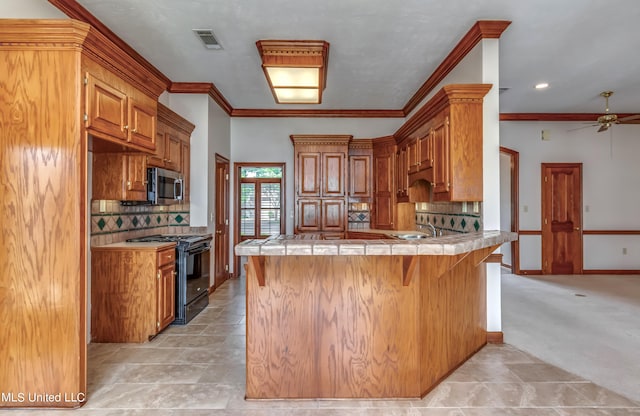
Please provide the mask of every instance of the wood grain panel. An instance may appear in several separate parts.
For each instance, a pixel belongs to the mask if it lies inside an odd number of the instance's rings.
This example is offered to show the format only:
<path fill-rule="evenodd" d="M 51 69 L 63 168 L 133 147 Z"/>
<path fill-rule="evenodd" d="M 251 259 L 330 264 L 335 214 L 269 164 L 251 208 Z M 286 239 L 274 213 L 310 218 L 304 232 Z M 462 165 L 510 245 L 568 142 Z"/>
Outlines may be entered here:
<path fill-rule="evenodd" d="M 158 260 L 155 248 L 145 249 L 114 249 L 96 247 L 92 248 L 91 324 L 92 342 L 144 342 L 157 333 L 157 288 L 158 280 L 156 276 Z M 169 265 L 165 273 L 173 273 L 173 265 Z"/>
<path fill-rule="evenodd" d="M 402 286 L 402 280 L 389 278 L 389 272 L 399 276 L 402 270 L 401 257 L 383 256 L 370 257 L 358 256 L 289 257 L 266 257 L 267 287 L 259 288 L 251 267 L 247 285 L 247 398 L 376 397 L 414 397 L 418 395 L 418 377 L 417 350 L 413 347 L 417 341 L 416 310 L 409 305 L 416 305 L 417 291 Z"/>
<path fill-rule="evenodd" d="M 81 141 L 80 110 L 81 79 L 79 49 L 72 47 L 59 47 L 47 49 L 47 45 L 15 48 L 3 43 L 6 34 L 0 29 L 0 170 L 2 184 L 0 242 L 3 270 L 0 282 L 2 341 L 0 345 L 0 392 L 36 392 L 44 394 L 70 393 L 75 394 L 86 392 L 86 324 L 85 320 L 86 266 L 86 186 L 87 156 L 86 141 Z M 33 407 L 78 407 L 79 403 L 65 402 L 55 403 L 38 401 L 18 404 Z M 10 402 L 0 401 L 0 407 L 16 406 Z M 9 23 L 2 28 L 10 29 Z"/>
<path fill-rule="evenodd" d="M 425 256 L 421 258 L 420 278 L 417 282 L 420 286 L 420 334 L 421 356 L 420 360 L 421 372 L 421 394 L 426 394 L 441 380 L 484 345 L 486 341 L 486 279 L 484 265 L 476 267 L 474 255 L 463 255 L 462 259 L 451 269 L 439 276 L 435 273 L 423 273 L 422 270 L 429 269 L 431 262 L 436 264 L 450 256 Z"/>

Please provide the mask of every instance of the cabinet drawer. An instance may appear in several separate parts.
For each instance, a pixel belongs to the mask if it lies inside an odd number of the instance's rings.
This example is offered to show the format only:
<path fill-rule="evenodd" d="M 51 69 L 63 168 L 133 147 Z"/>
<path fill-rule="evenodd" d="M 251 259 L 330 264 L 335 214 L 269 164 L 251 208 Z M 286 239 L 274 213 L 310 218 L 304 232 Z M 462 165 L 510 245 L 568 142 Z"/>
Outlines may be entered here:
<path fill-rule="evenodd" d="M 158 252 L 157 260 L 158 262 L 157 263 L 158 267 L 175 262 L 176 258 L 175 257 L 175 249 L 171 248 L 173 249 L 168 249 Z"/>

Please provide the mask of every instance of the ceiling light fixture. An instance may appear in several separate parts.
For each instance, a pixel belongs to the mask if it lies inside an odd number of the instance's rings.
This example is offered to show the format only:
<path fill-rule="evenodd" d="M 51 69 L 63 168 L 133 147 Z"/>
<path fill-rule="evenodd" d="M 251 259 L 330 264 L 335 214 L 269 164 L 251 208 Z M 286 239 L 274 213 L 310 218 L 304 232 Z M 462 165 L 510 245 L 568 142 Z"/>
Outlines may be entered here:
<path fill-rule="evenodd" d="M 322 100 L 322 95 L 326 82 L 326 72 L 328 59 L 329 43 L 321 40 L 260 40 L 255 43 L 262 59 L 262 67 L 276 102 L 280 104 L 319 104 Z"/>
<path fill-rule="evenodd" d="M 539 83 L 535 85 L 535 89 L 544 89 L 548 87 L 549 85 L 548 83 L 542 82 L 544 83 Z"/>

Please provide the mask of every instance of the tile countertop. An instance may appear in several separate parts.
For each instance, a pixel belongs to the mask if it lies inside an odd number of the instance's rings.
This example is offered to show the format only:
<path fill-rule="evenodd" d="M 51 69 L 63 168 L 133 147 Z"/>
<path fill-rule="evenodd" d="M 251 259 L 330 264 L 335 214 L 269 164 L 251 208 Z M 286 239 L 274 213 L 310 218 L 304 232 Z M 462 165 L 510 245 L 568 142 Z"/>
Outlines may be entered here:
<path fill-rule="evenodd" d="M 286 235 L 277 236 L 262 240 L 247 240 L 235 246 L 235 254 L 241 256 L 276 256 L 299 255 L 455 255 L 509 242 L 517 239 L 517 234 L 512 232 L 496 231 L 484 231 L 480 232 L 460 234 L 412 240 L 394 240 L 390 239 L 366 240 L 322 240 Z"/>
<path fill-rule="evenodd" d="M 175 247 L 176 243 L 174 242 L 119 242 L 105 245 L 97 246 L 92 246 L 100 249 L 111 248 L 116 249 L 120 248 L 141 249 L 156 249 L 171 247 Z"/>

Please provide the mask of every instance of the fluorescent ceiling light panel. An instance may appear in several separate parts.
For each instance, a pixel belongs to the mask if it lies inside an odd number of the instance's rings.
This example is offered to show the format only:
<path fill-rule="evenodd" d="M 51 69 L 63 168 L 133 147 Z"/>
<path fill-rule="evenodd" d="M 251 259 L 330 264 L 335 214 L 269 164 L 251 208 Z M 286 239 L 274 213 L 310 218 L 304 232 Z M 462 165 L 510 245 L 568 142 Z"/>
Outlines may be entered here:
<path fill-rule="evenodd" d="M 326 41 L 288 40 L 258 40 L 256 44 L 262 60 L 262 67 L 275 100 L 281 104 L 320 104 L 322 99 L 322 92 L 325 87 L 329 45 Z"/>

